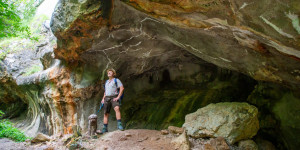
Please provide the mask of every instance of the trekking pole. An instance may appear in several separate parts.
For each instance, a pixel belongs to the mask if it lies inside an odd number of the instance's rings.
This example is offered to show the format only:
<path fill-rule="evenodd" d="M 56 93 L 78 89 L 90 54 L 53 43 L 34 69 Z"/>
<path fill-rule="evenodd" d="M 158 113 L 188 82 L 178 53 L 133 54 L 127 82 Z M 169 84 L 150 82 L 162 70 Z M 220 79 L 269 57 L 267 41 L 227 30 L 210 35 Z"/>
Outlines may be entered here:
<path fill-rule="evenodd" d="M 100 107 L 97 113 L 99 113 L 99 112 L 102 108 L 104 105 L 104 103 L 101 103 Z"/>

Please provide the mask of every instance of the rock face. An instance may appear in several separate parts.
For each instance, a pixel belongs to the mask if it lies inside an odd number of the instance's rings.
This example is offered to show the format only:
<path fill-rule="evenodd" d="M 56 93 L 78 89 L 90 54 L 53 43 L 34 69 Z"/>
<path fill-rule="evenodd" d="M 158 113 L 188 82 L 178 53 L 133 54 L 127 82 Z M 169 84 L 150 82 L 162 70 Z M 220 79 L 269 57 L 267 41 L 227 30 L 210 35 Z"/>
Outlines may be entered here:
<path fill-rule="evenodd" d="M 203 108 L 197 110 L 195 113 L 189 114 L 186 117 L 183 126 L 187 131 L 188 135 L 196 138 L 205 137 L 220 137 L 218 136 L 224 137 L 231 145 L 238 141 L 251 138 L 256 135 L 259 128 L 259 122 L 257 117 L 258 113 L 257 108 L 253 106 L 246 103 L 236 103 L 238 102 L 228 103 L 223 103 L 211 104 Z"/>
<path fill-rule="evenodd" d="M 228 2 L 216 0 L 206 1 L 179 1 L 175 0 L 163 1 L 131 0 L 126 3 L 118 0 L 114 1 L 104 1 L 93 3 L 93 0 L 75 3 L 71 1 L 66 0 L 60 2 L 52 19 L 51 27 L 58 39 L 58 46 L 55 51 L 56 57 L 66 60 L 70 64 L 77 65 L 83 62 L 88 63 L 86 57 L 92 53 L 103 57 L 108 61 L 110 65 L 121 63 L 124 57 L 116 54 L 116 50 L 120 54 L 129 57 L 144 56 L 143 54 L 149 53 L 151 58 L 160 49 L 155 49 L 149 50 L 144 48 L 154 44 L 157 48 L 165 49 L 165 45 L 183 48 L 198 57 L 215 65 L 244 73 L 258 80 L 268 81 L 296 86 L 300 86 L 299 61 L 300 55 L 298 33 L 299 27 L 290 23 L 299 17 L 295 14 L 300 8 L 290 8 L 290 12 L 280 7 L 262 12 L 253 11 L 256 5 L 270 6 L 268 5 L 278 5 L 269 0 L 257 1 L 250 3 L 246 1 L 230 1 Z M 275 24 L 278 21 L 286 22 L 282 26 L 288 28 L 284 30 Z M 276 14 L 281 17 L 274 19 L 268 14 Z M 75 14 L 69 14 L 71 8 L 76 8 Z M 151 38 L 148 44 L 144 41 Z M 165 41 L 160 44 L 156 44 L 159 41 Z M 86 12 L 82 13 L 82 9 L 86 9 Z M 279 14 L 282 10 L 286 14 Z M 137 68 L 144 69 L 142 65 Z M 147 13 L 143 13 L 137 10 L 141 10 Z M 105 25 L 110 25 L 107 29 Z M 110 7 L 114 9 L 106 9 Z"/>

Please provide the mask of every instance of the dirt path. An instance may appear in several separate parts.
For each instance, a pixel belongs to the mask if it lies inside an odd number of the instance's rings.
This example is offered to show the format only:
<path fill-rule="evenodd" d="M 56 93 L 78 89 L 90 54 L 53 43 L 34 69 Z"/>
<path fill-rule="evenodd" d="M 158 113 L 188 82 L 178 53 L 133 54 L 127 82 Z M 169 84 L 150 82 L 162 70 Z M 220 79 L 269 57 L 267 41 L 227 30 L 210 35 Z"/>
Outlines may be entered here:
<path fill-rule="evenodd" d="M 73 147 L 76 149 L 75 147 L 95 150 L 141 150 L 145 149 L 150 150 L 161 150 L 159 149 L 168 150 L 174 150 L 173 144 L 170 144 L 174 136 L 170 134 L 168 135 L 162 135 L 160 131 L 153 130 L 139 129 L 134 129 L 136 130 L 115 131 L 107 133 L 103 135 L 99 135 L 97 139 L 84 138 L 78 138 L 76 143 L 78 144 Z M 38 149 L 42 150 L 46 149 L 49 150 L 53 149 L 64 150 L 68 149 L 66 145 L 69 143 L 63 139 L 52 139 L 51 141 L 37 144 L 33 145 L 28 142 L 17 143 L 12 141 L 8 139 L 0 139 L 0 150 L 22 150 L 20 149 L 29 150 Z"/>
<path fill-rule="evenodd" d="M 1 138 L 0 141 L 0 150 L 4 150 L 17 149 L 22 149 L 22 148 L 24 145 L 24 143 L 17 143 L 13 141 L 12 141 L 9 139 L 5 138 Z"/>
<path fill-rule="evenodd" d="M 166 136 L 161 134 L 160 131 L 139 129 L 141 130 L 135 130 L 117 131 L 105 134 L 98 139 L 93 142 L 83 142 L 82 146 L 89 149 L 99 149 L 116 150 L 114 149 L 123 150 L 140 150 L 147 149 L 157 150 L 161 149 L 168 150 L 172 150 L 175 148 L 170 144 L 172 140 L 172 136 Z"/>

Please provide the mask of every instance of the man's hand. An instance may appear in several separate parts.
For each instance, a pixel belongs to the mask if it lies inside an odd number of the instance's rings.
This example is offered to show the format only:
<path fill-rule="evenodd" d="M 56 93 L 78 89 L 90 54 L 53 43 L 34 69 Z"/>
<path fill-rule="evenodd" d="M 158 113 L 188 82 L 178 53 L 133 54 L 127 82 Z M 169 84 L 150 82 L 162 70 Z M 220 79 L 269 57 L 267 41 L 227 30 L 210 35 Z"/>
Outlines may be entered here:
<path fill-rule="evenodd" d="M 119 97 L 117 97 L 112 100 L 115 101 L 119 100 Z"/>
<path fill-rule="evenodd" d="M 104 103 L 104 99 L 102 99 L 101 103 Z"/>

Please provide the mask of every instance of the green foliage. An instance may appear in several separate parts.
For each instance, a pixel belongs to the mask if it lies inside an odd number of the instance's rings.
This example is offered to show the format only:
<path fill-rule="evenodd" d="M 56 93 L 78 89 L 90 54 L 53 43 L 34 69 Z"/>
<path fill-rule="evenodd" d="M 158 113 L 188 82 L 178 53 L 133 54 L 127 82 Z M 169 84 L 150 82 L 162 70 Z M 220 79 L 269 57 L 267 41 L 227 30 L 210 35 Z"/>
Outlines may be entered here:
<path fill-rule="evenodd" d="M 42 67 L 37 65 L 35 65 L 33 66 L 27 70 L 27 72 L 23 75 L 28 76 L 37 72 L 41 71 L 42 69 Z"/>
<path fill-rule="evenodd" d="M 23 142 L 27 139 L 29 139 L 29 137 L 26 137 L 24 133 L 17 129 L 18 128 L 13 127 L 13 123 L 12 123 L 9 121 L 5 119 L 4 120 L 0 120 L 0 138 L 6 137 L 18 142 Z M 0 117 L 4 114 L 0 109 Z"/>
<path fill-rule="evenodd" d="M 30 40 L 28 39 L 24 36 L 15 37 L 5 38 L 1 40 L 0 41 L 0 60 L 3 60 L 6 56 L 7 54 L 19 51 L 19 50 L 23 50 L 28 49 L 34 50 L 35 46 L 36 45 L 41 41 L 42 41 L 47 38 L 46 37 L 45 35 L 41 34 L 43 21 L 44 22 L 49 19 L 46 15 L 39 15 L 41 16 L 36 16 L 30 20 L 29 24 L 31 32 L 31 35 Z M 56 41 L 51 41 L 54 42 Z"/>
<path fill-rule="evenodd" d="M 0 109 L 0 118 L 3 116 L 4 112 L 3 113 Z"/>
<path fill-rule="evenodd" d="M 36 45 L 40 43 L 41 41 L 45 40 L 46 35 L 41 34 L 42 26 L 43 22 L 49 18 L 45 15 L 35 16 L 36 8 L 45 0 L 2 0 L 0 3 L 0 61 L 4 59 L 7 54 L 19 51 L 20 50 L 34 50 Z"/>
<path fill-rule="evenodd" d="M 0 1 L 0 39 L 4 38 L 5 37 L 17 37 L 19 36 L 30 37 L 30 28 L 28 27 L 28 23 L 32 17 L 33 17 L 36 10 L 35 4 L 35 0 L 4 0 Z"/>
<path fill-rule="evenodd" d="M 41 36 L 42 29 L 43 25 L 44 22 L 49 19 L 48 16 L 44 15 L 38 15 L 40 16 L 36 16 L 31 19 L 33 20 L 30 20 L 29 24 L 31 32 L 31 39 L 37 41 L 42 40 L 46 37 Z"/>

